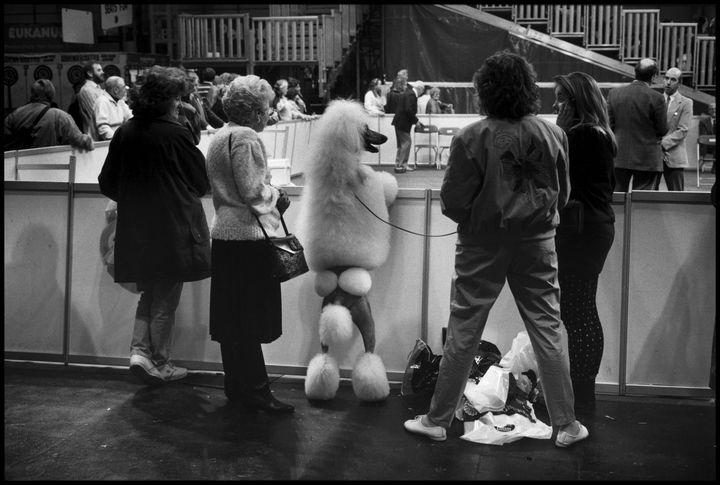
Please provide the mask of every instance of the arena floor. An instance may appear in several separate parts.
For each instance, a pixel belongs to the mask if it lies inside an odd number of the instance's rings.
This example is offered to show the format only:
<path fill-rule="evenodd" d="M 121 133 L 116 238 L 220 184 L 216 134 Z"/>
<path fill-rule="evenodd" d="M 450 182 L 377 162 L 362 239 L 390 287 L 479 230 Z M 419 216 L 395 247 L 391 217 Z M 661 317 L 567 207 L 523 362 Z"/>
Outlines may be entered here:
<path fill-rule="evenodd" d="M 342 383 L 335 400 L 320 405 L 306 400 L 301 380 L 277 376 L 272 385 L 277 398 L 296 406 L 293 415 L 248 414 L 229 405 L 223 393 L 221 374 L 191 372 L 186 379 L 160 387 L 146 387 L 125 369 L 4 362 L 5 421 L 5 480 L 474 480 L 654 480 L 687 481 L 716 479 L 716 413 L 714 400 L 637 397 L 599 396 L 595 416 L 584 421 L 590 432 L 590 438 L 568 449 L 556 448 L 550 441 L 527 438 L 500 446 L 473 443 L 459 438 L 463 424 L 456 421 L 444 442 L 434 442 L 404 431 L 402 421 L 427 411 L 428 399 L 408 400 L 394 387 L 386 402 L 371 405 L 358 402 L 350 386 Z M 536 416 L 545 423 L 549 422 L 543 405 L 535 405 Z"/>

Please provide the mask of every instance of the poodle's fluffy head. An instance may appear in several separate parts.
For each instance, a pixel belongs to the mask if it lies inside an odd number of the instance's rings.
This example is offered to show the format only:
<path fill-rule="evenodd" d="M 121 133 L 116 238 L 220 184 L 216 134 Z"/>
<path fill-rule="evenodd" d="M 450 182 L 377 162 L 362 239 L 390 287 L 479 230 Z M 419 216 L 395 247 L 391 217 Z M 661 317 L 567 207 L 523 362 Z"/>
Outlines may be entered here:
<path fill-rule="evenodd" d="M 314 178 L 326 178 L 351 180 L 356 177 L 363 151 L 378 152 L 374 146 L 385 142 L 387 138 L 381 134 L 368 129 L 370 118 L 362 105 L 356 101 L 344 100 L 335 100 L 330 103 L 319 121 L 314 133 L 314 141 L 309 152 L 309 177 Z"/>

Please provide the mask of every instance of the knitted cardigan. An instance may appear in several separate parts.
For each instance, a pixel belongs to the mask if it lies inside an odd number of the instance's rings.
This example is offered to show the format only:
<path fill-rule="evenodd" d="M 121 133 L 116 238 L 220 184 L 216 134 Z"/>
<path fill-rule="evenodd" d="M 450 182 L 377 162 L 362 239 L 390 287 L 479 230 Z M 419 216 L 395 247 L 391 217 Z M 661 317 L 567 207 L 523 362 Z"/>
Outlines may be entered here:
<path fill-rule="evenodd" d="M 270 185 L 271 174 L 267 166 L 266 151 L 263 143 L 253 129 L 230 122 L 214 135 L 207 152 L 207 170 L 212 190 L 212 197 L 215 213 L 210 234 L 213 239 L 230 240 L 257 240 L 265 238 L 254 214 L 258 215 L 269 236 L 284 235 L 280 222 L 280 217 L 276 204 L 279 194 L 278 189 Z"/>

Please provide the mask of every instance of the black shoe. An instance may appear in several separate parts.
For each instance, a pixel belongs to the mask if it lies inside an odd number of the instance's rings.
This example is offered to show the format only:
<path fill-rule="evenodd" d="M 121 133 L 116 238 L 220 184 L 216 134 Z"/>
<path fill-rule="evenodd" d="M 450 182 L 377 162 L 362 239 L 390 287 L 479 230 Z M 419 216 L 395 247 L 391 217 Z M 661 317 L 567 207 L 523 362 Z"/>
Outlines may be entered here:
<path fill-rule="evenodd" d="M 244 395 L 237 400 L 247 411 L 255 412 L 256 411 L 264 411 L 268 413 L 294 413 L 294 408 L 292 405 L 278 401 L 271 393 L 269 396 L 255 395 Z"/>
<path fill-rule="evenodd" d="M 227 392 L 227 385 L 226 388 L 226 394 L 229 400 L 240 405 L 248 411 L 252 412 L 259 411 L 264 411 L 270 413 L 290 413 L 294 412 L 294 407 L 278 400 L 274 397 L 268 384 L 258 389 L 254 389 L 249 391 L 241 390 L 235 387 L 231 393 Z"/>
<path fill-rule="evenodd" d="M 401 167 L 395 167 L 394 170 L 395 173 L 406 173 L 407 170 L 405 168 Z"/>

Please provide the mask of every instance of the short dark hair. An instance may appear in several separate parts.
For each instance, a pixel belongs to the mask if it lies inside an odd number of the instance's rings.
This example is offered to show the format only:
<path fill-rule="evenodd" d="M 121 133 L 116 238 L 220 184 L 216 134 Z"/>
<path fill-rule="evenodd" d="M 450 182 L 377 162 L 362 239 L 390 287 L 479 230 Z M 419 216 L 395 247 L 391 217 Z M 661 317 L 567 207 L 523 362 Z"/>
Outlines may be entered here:
<path fill-rule="evenodd" d="M 187 76 L 183 70 L 175 67 L 166 67 L 155 65 L 148 69 L 144 74 L 144 78 L 141 84 L 137 83 L 129 93 L 130 106 L 135 116 L 154 118 L 164 115 L 167 111 L 172 100 L 185 94 L 186 88 L 186 80 Z"/>
<path fill-rule="evenodd" d="M 201 80 L 204 82 L 212 82 L 215 80 L 216 72 L 213 68 L 209 67 L 207 67 L 202 71 L 201 76 Z"/>
<path fill-rule="evenodd" d="M 96 60 L 91 60 L 86 62 L 83 66 L 83 71 L 86 79 L 91 79 L 93 76 L 94 69 L 94 65 L 100 65 L 100 62 Z"/>
<path fill-rule="evenodd" d="M 540 105 L 539 89 L 536 83 L 536 75 L 532 66 L 523 56 L 507 51 L 501 51 L 487 58 L 474 75 L 473 80 L 479 99 L 479 104 L 480 113 L 495 118 L 518 120 L 529 114 L 535 114 L 539 111 Z"/>

